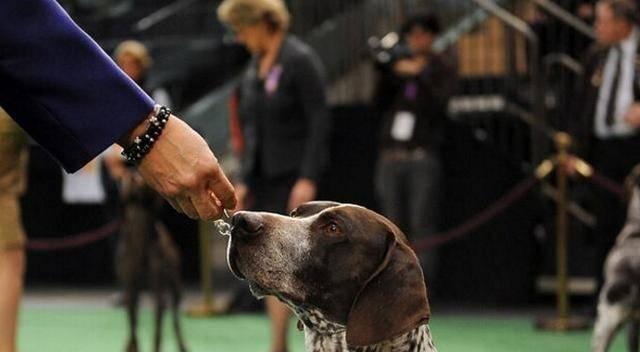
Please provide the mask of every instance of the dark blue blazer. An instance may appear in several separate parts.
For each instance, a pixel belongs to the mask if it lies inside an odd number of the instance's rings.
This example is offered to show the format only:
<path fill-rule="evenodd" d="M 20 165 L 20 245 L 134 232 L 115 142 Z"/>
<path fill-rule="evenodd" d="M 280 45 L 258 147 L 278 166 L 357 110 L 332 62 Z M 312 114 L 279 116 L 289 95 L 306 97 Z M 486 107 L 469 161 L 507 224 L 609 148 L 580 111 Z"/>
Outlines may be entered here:
<path fill-rule="evenodd" d="M 85 33 L 78 27 L 55 0 L 0 0 L 0 104 L 32 138 L 56 158 L 67 171 L 73 172 L 80 168 L 143 120 L 153 109 L 153 101 L 115 65 L 108 55 Z"/>

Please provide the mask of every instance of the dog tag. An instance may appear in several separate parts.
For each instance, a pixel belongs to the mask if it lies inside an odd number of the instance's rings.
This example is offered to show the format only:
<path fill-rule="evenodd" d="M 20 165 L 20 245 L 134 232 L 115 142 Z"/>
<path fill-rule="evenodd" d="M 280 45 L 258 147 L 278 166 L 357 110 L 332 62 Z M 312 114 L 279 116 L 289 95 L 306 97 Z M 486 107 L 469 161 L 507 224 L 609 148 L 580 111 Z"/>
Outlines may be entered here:
<path fill-rule="evenodd" d="M 231 235 L 232 228 L 231 221 L 231 217 L 228 212 L 227 209 L 223 209 L 223 217 L 219 220 L 214 221 L 214 225 L 219 233 L 220 235 L 230 237 Z"/>

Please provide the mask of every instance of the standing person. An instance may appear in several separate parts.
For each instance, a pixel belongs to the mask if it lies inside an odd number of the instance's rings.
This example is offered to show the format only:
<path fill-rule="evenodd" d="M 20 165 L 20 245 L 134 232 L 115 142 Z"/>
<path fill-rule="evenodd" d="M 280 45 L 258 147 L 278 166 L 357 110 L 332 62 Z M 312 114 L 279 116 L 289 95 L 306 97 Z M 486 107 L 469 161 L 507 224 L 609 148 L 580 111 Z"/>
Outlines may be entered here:
<path fill-rule="evenodd" d="M 323 70 L 320 60 L 311 48 L 294 36 L 287 33 L 290 16 L 282 0 L 224 0 L 218 9 L 218 17 L 236 32 L 237 40 L 251 52 L 254 57 L 242 81 L 239 91 L 239 118 L 244 141 L 244 151 L 242 157 L 243 179 L 237 190 L 240 207 L 280 213 L 287 213 L 302 203 L 313 200 L 316 196 L 317 188 L 328 154 L 327 142 L 329 117 L 325 93 Z M 274 297 L 267 297 L 266 302 L 268 314 L 271 319 L 273 336 L 271 352 L 287 351 L 286 335 L 289 309 Z"/>
<path fill-rule="evenodd" d="M 25 237 L 21 219 L 19 197 L 25 191 L 26 183 L 26 155 L 27 137 L 1 107 L 0 110 L 0 293 L 0 352 L 15 352 L 17 348 L 16 339 L 19 301 L 22 294 L 25 265 Z"/>
<path fill-rule="evenodd" d="M 152 66 L 153 61 L 146 46 L 141 42 L 134 40 L 127 40 L 120 43 L 116 48 L 113 55 L 115 61 L 120 68 L 158 104 L 166 106 L 172 106 L 172 102 L 169 94 L 166 89 L 160 86 L 154 86 L 150 84 L 149 75 L 149 71 Z"/>
<path fill-rule="evenodd" d="M 438 19 L 430 14 L 416 14 L 403 24 L 401 33 L 409 51 L 407 56 L 399 58 L 388 67 L 381 67 L 376 96 L 377 109 L 383 114 L 380 145 L 380 153 L 376 173 L 376 190 L 384 215 L 399 225 L 412 241 L 435 234 L 437 227 L 437 212 L 442 169 L 439 152 L 439 148 L 444 138 L 444 127 L 448 100 L 455 82 L 455 73 L 445 59 L 431 50 L 433 42 L 440 30 Z M 431 251 L 421 256 L 427 278 L 433 275 L 436 266 L 435 251 Z"/>
<path fill-rule="evenodd" d="M 149 185 L 166 198 L 175 209 L 192 217 L 206 220 L 220 218 L 223 208 L 234 209 L 236 202 L 234 190 L 203 138 L 176 116 L 170 115 L 161 128 L 161 136 L 152 140 L 139 140 L 147 131 L 153 132 L 152 120 L 162 113 L 154 108 L 155 102 L 130 80 L 98 46 L 94 41 L 75 24 L 55 0 L 1 0 L 0 5 L 0 43 L 3 47 L 0 51 L 0 104 L 30 136 L 57 159 L 68 172 L 76 171 L 115 142 L 128 149 L 140 141 L 146 152 L 137 157 L 138 169 Z"/>
<path fill-rule="evenodd" d="M 569 131 L 575 139 L 578 154 L 594 165 L 595 169 L 604 175 L 621 183 L 634 165 L 640 162 L 640 65 L 638 58 L 640 32 L 637 26 L 638 11 L 634 0 L 600 0 L 596 6 L 595 28 L 597 43 L 590 51 L 585 61 L 585 74 L 578 91 L 577 107 L 569 126 Z M 594 201 L 597 223 L 595 231 L 596 249 L 595 274 L 598 280 L 598 288 L 602 283 L 602 268 L 607 254 L 614 243 L 625 217 L 624 205 L 617 197 L 595 186 L 594 193 Z M 569 162 L 569 172 L 573 172 L 573 163 Z"/>

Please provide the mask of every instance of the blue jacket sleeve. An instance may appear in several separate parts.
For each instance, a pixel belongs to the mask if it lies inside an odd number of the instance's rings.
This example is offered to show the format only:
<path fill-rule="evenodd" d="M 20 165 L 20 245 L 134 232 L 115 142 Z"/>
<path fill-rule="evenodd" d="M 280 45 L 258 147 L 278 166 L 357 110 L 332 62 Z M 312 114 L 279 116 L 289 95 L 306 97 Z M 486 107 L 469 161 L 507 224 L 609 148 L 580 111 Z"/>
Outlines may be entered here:
<path fill-rule="evenodd" d="M 85 33 L 78 27 L 54 0 L 0 0 L 0 105 L 42 146 L 60 162 L 68 172 L 76 171 L 144 119 L 153 109 L 153 101 L 115 65 L 106 53 Z"/>

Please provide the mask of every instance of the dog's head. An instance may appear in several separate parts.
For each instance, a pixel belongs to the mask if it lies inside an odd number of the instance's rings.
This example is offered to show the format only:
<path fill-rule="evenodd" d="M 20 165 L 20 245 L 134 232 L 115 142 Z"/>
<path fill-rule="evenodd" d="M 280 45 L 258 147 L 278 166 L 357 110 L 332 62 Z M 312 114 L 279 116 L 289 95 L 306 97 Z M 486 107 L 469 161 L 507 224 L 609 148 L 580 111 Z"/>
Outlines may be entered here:
<path fill-rule="evenodd" d="M 228 248 L 228 263 L 235 275 L 248 281 L 255 296 L 275 295 L 299 312 L 307 306 L 317 310 L 329 321 L 346 326 L 347 341 L 350 346 L 366 346 L 386 340 L 411 330 L 429 317 L 429 310 L 423 276 L 417 257 L 410 248 L 406 238 L 396 226 L 380 215 L 363 207 L 329 202 L 311 202 L 301 206 L 288 217 L 269 213 L 239 212 L 233 216 L 233 229 Z"/>

